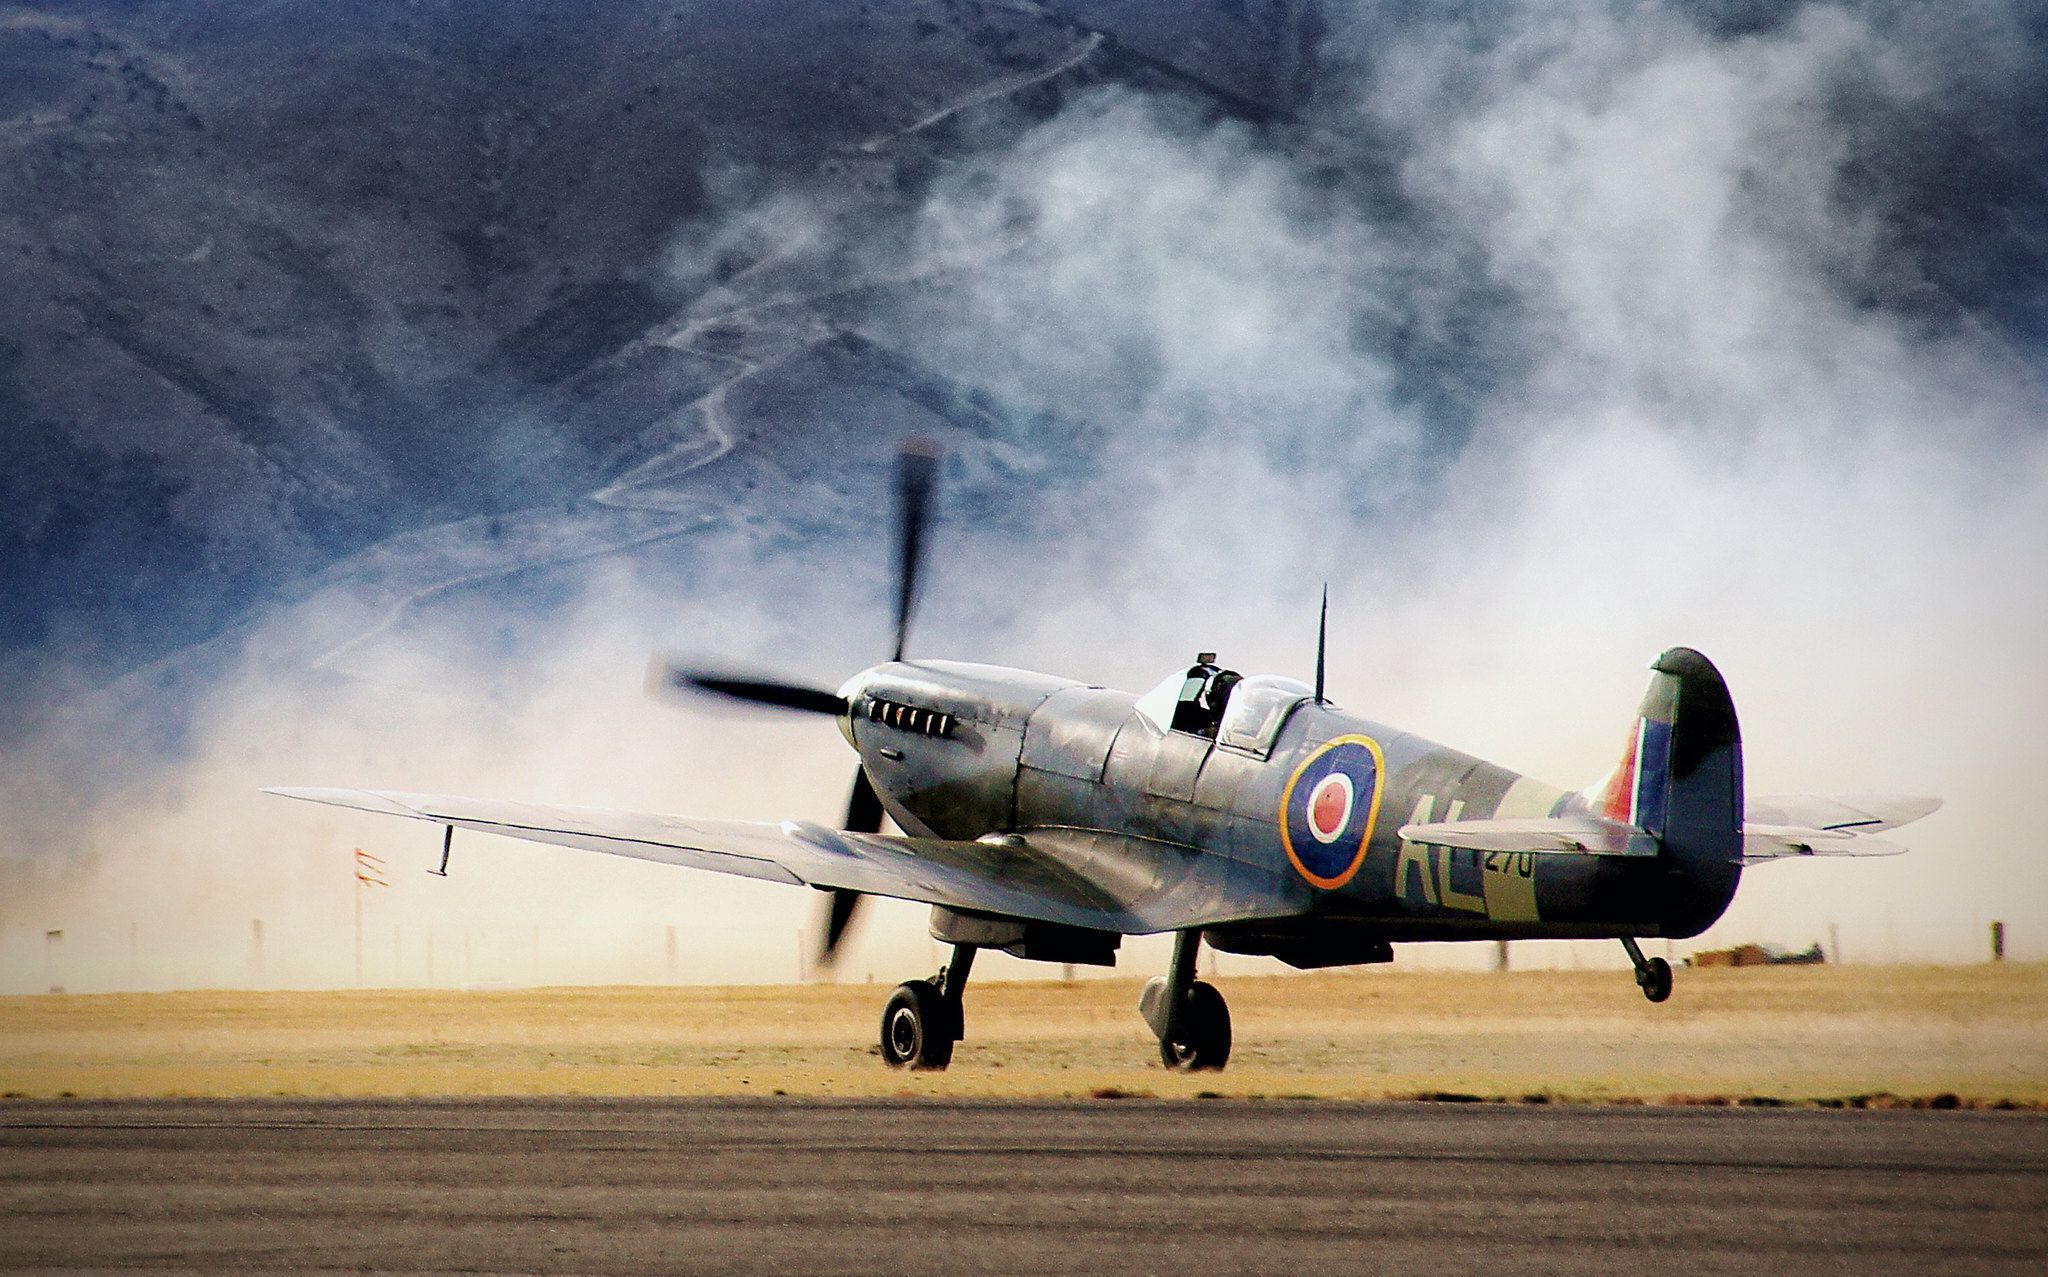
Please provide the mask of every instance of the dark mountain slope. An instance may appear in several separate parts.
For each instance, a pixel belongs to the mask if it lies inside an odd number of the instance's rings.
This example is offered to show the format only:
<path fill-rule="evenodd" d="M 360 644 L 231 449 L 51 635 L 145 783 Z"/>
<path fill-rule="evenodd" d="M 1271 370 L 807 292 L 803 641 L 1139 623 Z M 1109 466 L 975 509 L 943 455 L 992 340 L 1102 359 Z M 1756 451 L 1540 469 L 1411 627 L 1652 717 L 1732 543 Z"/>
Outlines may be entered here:
<path fill-rule="evenodd" d="M 15 685 L 59 665 L 97 679 L 202 638 L 291 581 L 398 531 L 580 498 L 700 429 L 686 411 L 735 368 L 720 344 L 760 344 L 739 325 L 675 343 L 675 318 L 711 289 L 745 301 L 780 284 L 763 261 L 787 250 L 770 225 L 680 269 L 671 254 L 680 230 L 707 226 L 785 186 L 809 190 L 874 231 L 911 208 L 935 158 L 985 140 L 949 116 L 895 141 L 897 132 L 965 100 L 971 129 L 1004 110 L 1053 110 L 1064 91 L 1109 77 L 1164 87 L 1172 48 L 1129 57 L 1087 24 L 1101 18 L 1151 49 L 1159 15 L 969 3 L 629 3 L 586 9 L 546 3 L 321 4 L 310 1 L 259 6 L 77 3 L 9 11 L 0 28 L 0 398 L 8 461 L 0 481 L 0 651 Z M 1260 63 L 1293 28 L 1279 19 L 1248 25 L 1226 5 L 1175 14 L 1172 24 L 1202 48 L 1229 51 L 1220 98 L 1236 106 L 1275 91 Z M 801 288 L 824 291 L 852 266 L 811 262 Z M 1049 82 L 1005 89 L 1051 68 Z"/>

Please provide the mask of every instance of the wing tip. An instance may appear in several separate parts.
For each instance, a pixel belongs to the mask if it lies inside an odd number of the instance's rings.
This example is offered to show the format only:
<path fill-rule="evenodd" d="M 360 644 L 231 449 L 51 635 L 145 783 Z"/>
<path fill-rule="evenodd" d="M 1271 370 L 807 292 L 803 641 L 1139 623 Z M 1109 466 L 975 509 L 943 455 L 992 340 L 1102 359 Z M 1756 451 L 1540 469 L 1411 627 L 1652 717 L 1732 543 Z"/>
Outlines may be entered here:
<path fill-rule="evenodd" d="M 423 812 L 401 801 L 402 795 L 384 792 L 355 789 L 320 787 L 273 786 L 261 788 L 260 793 L 357 810 L 424 819 Z"/>

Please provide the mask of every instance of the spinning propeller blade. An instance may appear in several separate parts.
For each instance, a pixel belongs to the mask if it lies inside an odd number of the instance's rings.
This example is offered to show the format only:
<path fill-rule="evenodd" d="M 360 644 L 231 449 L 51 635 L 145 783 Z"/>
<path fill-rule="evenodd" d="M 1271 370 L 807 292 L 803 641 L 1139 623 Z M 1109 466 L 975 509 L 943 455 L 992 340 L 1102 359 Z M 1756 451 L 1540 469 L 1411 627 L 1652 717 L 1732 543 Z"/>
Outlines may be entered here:
<path fill-rule="evenodd" d="M 846 712 L 846 701 L 833 691 L 685 666 L 658 660 L 654 672 L 656 681 L 661 687 L 719 695 L 752 703 L 799 711 L 837 715 Z"/>
<path fill-rule="evenodd" d="M 895 551 L 897 582 L 893 660 L 904 658 L 910 622 L 916 604 L 926 535 L 930 522 L 941 455 L 939 447 L 928 440 L 910 439 L 902 444 L 897 458 L 896 491 L 897 517 Z M 838 949 L 857 913 L 862 898 L 858 892 L 841 889 L 832 891 L 824 914 L 818 965 L 829 969 L 836 960 Z M 882 805 L 864 769 L 856 772 L 843 827 L 852 832 L 878 832 L 883 814 Z"/>
<path fill-rule="evenodd" d="M 898 456 L 896 492 L 898 517 L 896 551 L 898 586 L 896 605 L 894 660 L 902 661 L 921 572 L 923 551 L 941 455 L 937 445 L 927 440 L 913 439 L 904 441 Z"/>
<path fill-rule="evenodd" d="M 859 892 L 835 888 L 822 911 L 821 940 L 816 962 L 821 969 L 829 969 L 836 961 L 838 949 L 856 914 L 862 898 Z M 880 830 L 884 809 L 864 769 L 856 771 L 842 828 L 852 832 L 874 833 Z"/>
<path fill-rule="evenodd" d="M 931 519 L 942 452 L 929 440 L 911 439 L 903 442 L 897 456 L 895 551 L 896 580 L 894 661 L 903 659 L 921 577 L 924 548 Z M 778 708 L 837 716 L 851 712 L 848 702 L 836 692 L 692 666 L 657 658 L 650 672 L 650 682 L 663 688 L 710 694 Z M 833 889 L 824 911 L 817 962 L 820 968 L 830 968 L 860 906 L 860 892 Z M 878 833 L 884 813 L 881 801 L 864 769 L 856 772 L 842 828 L 852 832 Z"/>
<path fill-rule="evenodd" d="M 879 833 L 884 812 L 880 799 L 864 769 L 856 771 L 842 828 L 848 832 Z"/>

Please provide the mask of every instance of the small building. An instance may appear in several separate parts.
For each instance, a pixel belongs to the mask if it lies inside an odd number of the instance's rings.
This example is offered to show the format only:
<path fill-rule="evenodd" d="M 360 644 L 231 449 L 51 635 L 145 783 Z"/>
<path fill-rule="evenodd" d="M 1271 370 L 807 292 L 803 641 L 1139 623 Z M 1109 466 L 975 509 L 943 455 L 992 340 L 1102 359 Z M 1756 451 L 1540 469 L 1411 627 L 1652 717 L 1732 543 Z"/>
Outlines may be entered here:
<path fill-rule="evenodd" d="M 1696 953 L 1685 959 L 1685 965 L 1695 967 L 1743 967 L 1777 965 L 1813 965 L 1825 963 L 1826 957 L 1817 941 L 1804 951 L 1790 950 L 1782 946 L 1752 943 Z"/>

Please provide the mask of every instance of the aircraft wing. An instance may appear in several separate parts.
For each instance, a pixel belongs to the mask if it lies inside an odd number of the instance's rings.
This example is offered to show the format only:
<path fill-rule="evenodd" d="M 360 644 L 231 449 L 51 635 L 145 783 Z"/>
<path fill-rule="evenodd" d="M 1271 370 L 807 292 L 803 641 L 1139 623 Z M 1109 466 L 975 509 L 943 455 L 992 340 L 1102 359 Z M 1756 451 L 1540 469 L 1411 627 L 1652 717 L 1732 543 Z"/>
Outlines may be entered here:
<path fill-rule="evenodd" d="M 1155 841 L 1095 831 L 1050 828 L 968 842 L 848 832 L 805 822 L 771 823 L 697 819 L 436 795 L 341 789 L 275 788 L 267 793 L 546 843 L 785 883 L 847 890 L 1017 918 L 1127 934 L 1139 934 L 1301 914 L 1309 907 L 1305 886 L 1222 856 Z"/>

